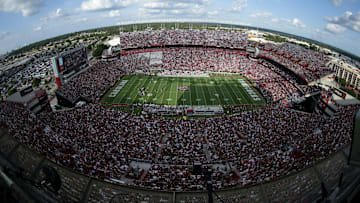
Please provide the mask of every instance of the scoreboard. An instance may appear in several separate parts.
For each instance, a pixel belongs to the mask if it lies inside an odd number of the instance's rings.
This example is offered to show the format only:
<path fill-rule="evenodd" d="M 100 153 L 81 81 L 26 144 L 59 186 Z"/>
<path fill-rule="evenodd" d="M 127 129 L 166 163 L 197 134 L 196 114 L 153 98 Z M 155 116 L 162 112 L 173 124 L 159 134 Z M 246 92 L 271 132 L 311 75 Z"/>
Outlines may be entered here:
<path fill-rule="evenodd" d="M 78 72 L 83 65 L 88 64 L 87 55 L 87 51 L 86 47 L 79 47 L 63 53 L 57 56 L 52 58 L 52 63 L 55 76 L 58 87 L 62 86 L 61 85 L 61 83 L 65 82 L 63 80 L 64 76 L 71 74 L 75 72 Z"/>

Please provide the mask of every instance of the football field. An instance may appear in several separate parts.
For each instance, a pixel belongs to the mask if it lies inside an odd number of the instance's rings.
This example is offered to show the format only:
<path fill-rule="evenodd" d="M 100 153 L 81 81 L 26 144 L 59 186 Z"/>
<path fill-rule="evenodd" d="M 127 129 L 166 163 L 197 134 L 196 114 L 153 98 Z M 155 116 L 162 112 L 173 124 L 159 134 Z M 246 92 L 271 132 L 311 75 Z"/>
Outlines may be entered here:
<path fill-rule="evenodd" d="M 102 102 L 116 104 L 135 104 L 142 103 L 162 105 L 232 105 L 255 104 L 265 104 L 259 93 L 254 89 L 241 77 L 169 77 L 147 76 L 125 76 L 112 88 L 108 91 L 102 99 Z M 250 86 L 244 87 L 244 82 Z M 242 80 L 243 84 L 241 84 L 240 80 Z M 258 97 L 257 99 L 253 97 Z"/>

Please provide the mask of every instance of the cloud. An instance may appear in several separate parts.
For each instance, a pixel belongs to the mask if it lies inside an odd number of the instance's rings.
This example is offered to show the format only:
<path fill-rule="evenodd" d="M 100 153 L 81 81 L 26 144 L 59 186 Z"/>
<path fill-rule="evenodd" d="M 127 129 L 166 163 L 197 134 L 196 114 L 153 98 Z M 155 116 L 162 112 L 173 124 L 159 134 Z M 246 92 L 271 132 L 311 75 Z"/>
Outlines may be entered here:
<path fill-rule="evenodd" d="M 328 33 L 322 30 L 323 29 L 316 28 L 314 32 L 314 34 L 319 34 L 320 36 L 328 34 Z"/>
<path fill-rule="evenodd" d="M 332 4 L 336 7 L 340 7 L 343 0 L 330 0 Z"/>
<path fill-rule="evenodd" d="M 10 37 L 10 32 L 1 32 L 0 35 L 0 40 L 2 40 L 8 37 L 9 35 Z"/>
<path fill-rule="evenodd" d="M 315 31 L 315 33 L 322 35 L 328 35 L 329 33 L 322 30 L 323 29 L 316 28 Z"/>
<path fill-rule="evenodd" d="M 267 19 L 273 23 L 274 23 L 273 26 L 276 22 L 277 26 L 281 26 L 281 27 L 285 26 L 289 28 L 292 27 L 301 28 L 306 28 L 306 26 L 300 19 L 296 18 L 292 19 L 284 18 L 270 18 L 272 19 Z M 264 16 L 262 17 L 264 18 L 269 18 L 273 15 L 268 14 L 262 15 L 256 15 L 256 17 Z M 304 32 L 305 29 L 303 29 Z"/>
<path fill-rule="evenodd" d="M 336 24 L 328 23 L 325 29 L 325 30 L 335 34 L 343 33 L 346 29 L 346 28 L 340 25 Z"/>
<path fill-rule="evenodd" d="M 32 30 L 36 32 L 43 30 L 42 29 L 42 27 L 40 26 L 36 27 Z"/>
<path fill-rule="evenodd" d="M 150 9 L 169 9 L 173 7 L 169 4 L 172 2 L 167 2 L 153 1 L 149 1 L 151 2 L 147 2 L 143 4 L 143 8 Z M 184 7 L 184 5 L 180 5 L 183 7 Z M 178 7 L 176 6 L 174 5 L 174 7 Z"/>
<path fill-rule="evenodd" d="M 325 17 L 325 20 L 329 22 L 331 24 L 336 24 L 345 28 L 351 29 L 352 30 L 356 32 L 360 32 L 360 11 L 356 14 L 354 14 L 350 11 L 346 11 L 343 15 L 339 16 L 336 16 L 332 18 L 329 17 Z"/>
<path fill-rule="evenodd" d="M 249 15 L 250 17 L 255 18 L 268 18 L 272 16 L 272 13 L 268 12 L 263 12 L 261 13 L 257 13 Z"/>
<path fill-rule="evenodd" d="M 119 17 L 121 13 L 120 10 L 113 10 L 109 11 L 109 12 L 107 16 L 108 17 L 112 18 L 113 17 Z"/>
<path fill-rule="evenodd" d="M 71 13 L 65 10 L 63 10 L 60 8 L 59 8 L 54 12 L 49 13 L 49 15 L 40 19 L 43 21 L 56 20 L 57 20 L 66 18 L 72 15 Z"/>
<path fill-rule="evenodd" d="M 219 14 L 219 11 L 217 10 L 213 10 L 215 11 L 208 11 L 207 14 L 209 16 L 215 16 Z"/>
<path fill-rule="evenodd" d="M 38 13 L 41 7 L 44 6 L 44 0 L 0 0 L 0 11 L 7 12 L 14 12 L 16 13 L 21 12 L 23 16 L 30 16 Z"/>
<path fill-rule="evenodd" d="M 72 21 L 72 23 L 81 23 L 89 21 L 88 20 L 88 18 L 84 17 L 82 18 L 77 18 Z"/>
<path fill-rule="evenodd" d="M 207 10 L 206 12 L 206 6 L 211 3 L 210 2 L 209 0 L 180 0 L 176 1 L 170 0 L 148 0 L 142 4 L 139 9 L 139 13 L 140 13 L 148 17 L 154 16 L 161 17 L 165 17 L 177 16 L 181 15 L 183 17 L 188 17 L 195 16 L 197 17 L 202 16 L 208 14 Z"/>
<path fill-rule="evenodd" d="M 126 0 L 87 0 L 81 3 L 81 5 L 80 10 L 85 11 L 96 11 L 113 10 L 118 9 L 125 8 L 129 6 L 136 1 Z"/>
<path fill-rule="evenodd" d="M 296 27 L 305 28 L 306 26 L 303 22 L 296 18 L 295 17 L 292 21 L 292 25 L 294 25 Z"/>
<path fill-rule="evenodd" d="M 247 1 L 248 0 L 234 0 L 233 3 L 231 11 L 235 12 L 239 12 L 243 10 L 248 6 Z"/>

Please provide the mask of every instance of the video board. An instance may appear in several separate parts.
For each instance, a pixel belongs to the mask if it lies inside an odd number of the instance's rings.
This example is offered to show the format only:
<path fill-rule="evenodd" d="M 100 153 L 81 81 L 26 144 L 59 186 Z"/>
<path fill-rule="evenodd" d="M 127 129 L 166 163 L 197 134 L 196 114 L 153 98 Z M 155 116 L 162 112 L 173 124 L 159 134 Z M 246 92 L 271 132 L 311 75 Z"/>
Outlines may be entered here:
<path fill-rule="evenodd" d="M 57 67 L 58 73 L 62 73 L 65 74 L 70 72 L 76 68 L 82 65 L 87 63 L 87 52 L 86 47 L 82 47 L 80 48 L 74 49 L 67 52 L 62 53 L 62 54 L 55 58 L 55 62 Z"/>

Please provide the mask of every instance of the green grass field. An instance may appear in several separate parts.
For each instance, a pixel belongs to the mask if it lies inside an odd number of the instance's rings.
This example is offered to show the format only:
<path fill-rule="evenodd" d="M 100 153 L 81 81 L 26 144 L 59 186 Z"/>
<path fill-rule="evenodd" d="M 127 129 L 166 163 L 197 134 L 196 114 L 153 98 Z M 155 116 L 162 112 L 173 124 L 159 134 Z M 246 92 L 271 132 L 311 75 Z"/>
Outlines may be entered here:
<path fill-rule="evenodd" d="M 102 100 L 103 103 L 124 104 L 149 103 L 161 105 L 231 105 L 254 104 L 264 104 L 264 100 L 257 101 L 253 100 L 249 93 L 243 87 L 238 80 L 243 77 L 174 77 L 140 76 L 125 76 L 112 88 L 106 93 Z M 114 89 L 122 82 L 126 84 L 118 92 Z M 145 88 L 145 91 L 141 92 L 141 88 Z M 256 94 L 261 95 L 254 90 Z"/>

